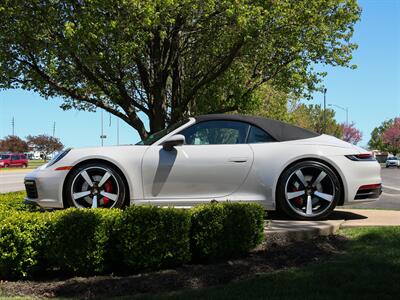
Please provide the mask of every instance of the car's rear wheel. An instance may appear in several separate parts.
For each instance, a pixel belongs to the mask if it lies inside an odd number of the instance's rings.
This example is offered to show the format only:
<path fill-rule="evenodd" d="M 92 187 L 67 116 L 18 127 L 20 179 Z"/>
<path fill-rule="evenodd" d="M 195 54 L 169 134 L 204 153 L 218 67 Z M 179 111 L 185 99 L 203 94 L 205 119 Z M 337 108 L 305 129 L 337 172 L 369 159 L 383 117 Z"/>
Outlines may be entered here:
<path fill-rule="evenodd" d="M 124 181 L 118 171 L 113 166 L 102 163 L 89 163 L 81 166 L 73 171 L 68 178 L 66 184 L 65 196 L 69 206 L 80 208 L 122 208 L 125 204 L 126 189 Z"/>
<path fill-rule="evenodd" d="M 283 172 L 278 183 L 277 196 L 277 205 L 279 209 L 292 218 L 306 220 L 317 220 L 326 218 L 333 210 L 336 206 L 341 196 L 341 186 L 338 177 L 330 167 L 320 162 L 314 161 L 301 161 L 291 166 Z"/>

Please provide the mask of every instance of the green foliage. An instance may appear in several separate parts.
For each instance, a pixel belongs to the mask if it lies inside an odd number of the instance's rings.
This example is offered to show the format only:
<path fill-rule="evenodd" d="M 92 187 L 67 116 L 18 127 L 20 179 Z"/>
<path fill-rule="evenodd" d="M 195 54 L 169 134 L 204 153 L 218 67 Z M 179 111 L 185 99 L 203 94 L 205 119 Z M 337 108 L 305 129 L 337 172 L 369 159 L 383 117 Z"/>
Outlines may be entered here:
<path fill-rule="evenodd" d="M 188 212 L 184 210 L 165 208 L 167 209 L 150 206 L 133 206 L 126 209 L 117 221 L 115 226 L 116 252 L 114 256 L 125 270 L 134 271 L 148 270 L 174 266 L 189 262 L 191 257 L 189 244 L 190 216 Z"/>
<path fill-rule="evenodd" d="M 9 216 L 0 221 L 0 277 L 23 277 L 34 272 L 40 264 L 42 256 L 45 250 L 43 246 L 47 239 L 48 223 L 45 215 L 38 213 L 33 213 L 18 211 L 13 213 L 9 213 Z"/>
<path fill-rule="evenodd" d="M 192 222 L 191 231 L 191 246 L 194 260 L 211 260 L 223 258 L 233 257 L 245 254 L 256 246 L 262 241 L 264 225 L 264 211 L 259 205 L 244 203 L 227 203 L 223 204 L 215 204 L 197 207 L 193 209 L 191 218 Z"/>
<path fill-rule="evenodd" d="M 324 131 L 324 111 L 321 105 L 310 105 L 300 104 L 294 109 L 290 115 L 290 122 L 296 125 L 310 130 L 319 133 L 325 133 L 339 138 L 343 138 L 343 129 L 341 125 L 336 122 L 335 117 L 335 111 L 332 109 L 326 109 L 326 125 Z"/>
<path fill-rule="evenodd" d="M 391 149 L 390 145 L 384 141 L 384 133 L 395 124 L 395 119 L 391 119 L 383 121 L 381 125 L 377 127 L 375 127 L 371 133 L 371 137 L 368 143 L 369 149 L 374 150 L 393 152 L 396 149 Z"/>
<path fill-rule="evenodd" d="M 46 98 L 59 96 L 65 99 L 64 109 L 76 108 L 90 110 L 100 107 L 123 119 L 145 137 L 190 113 L 249 110 L 256 103 L 257 97 L 253 97 L 253 92 L 266 83 L 283 92 L 297 96 L 306 96 L 318 88 L 324 74 L 313 69 L 314 65 L 319 63 L 336 66 L 350 67 L 351 53 L 357 46 L 349 41 L 360 15 L 360 9 L 356 0 L 299 0 L 295 1 L 207 0 L 173 0 L 169 1 L 149 0 L 44 1 L 40 0 L 21 1 L 5 0 L 0 5 L 0 88 L 20 88 L 36 91 Z M 149 132 L 138 116 L 139 111 L 147 115 L 150 125 Z"/>
<path fill-rule="evenodd" d="M 52 225 L 50 228 L 50 236 L 48 242 L 48 248 L 46 251 L 46 259 L 51 266 L 59 268 L 64 271 L 75 274 L 89 274 L 102 272 L 110 253 L 106 253 L 111 233 L 115 225 L 115 220 L 121 212 L 118 210 L 97 210 L 67 209 L 69 210 L 54 212 L 52 220 Z"/>
<path fill-rule="evenodd" d="M 226 258 L 244 254 L 259 244 L 263 236 L 263 210 L 259 205 L 240 203 L 233 204 L 229 203 L 204 206 L 188 210 L 169 208 L 160 208 L 152 206 L 132 206 L 123 211 L 119 210 L 95 209 L 88 210 L 80 209 L 70 209 L 52 212 L 31 212 L 29 207 L 15 204 L 23 197 L 23 193 L 13 193 L 6 195 L 0 195 L 0 278 L 30 277 L 39 272 L 59 270 L 65 274 L 86 275 L 117 271 L 130 272 L 146 271 L 177 266 L 191 261 L 192 257 L 196 259 L 211 260 L 218 258 Z M 14 202 L 9 198 L 16 197 Z"/>
<path fill-rule="evenodd" d="M 380 126 L 374 128 L 372 132 L 371 133 L 371 137 L 368 143 L 369 149 L 373 150 L 387 151 L 383 141 L 383 134 L 389 127 L 393 125 L 394 121 L 394 119 L 384 121 Z"/>
<path fill-rule="evenodd" d="M 25 204 L 24 203 L 24 198 L 27 194 L 24 192 L 12 192 L 10 193 L 0 194 L 0 221 L 5 217 L 6 217 L 11 213 L 9 212 L 18 211 L 37 211 L 40 209 L 31 205 Z"/>

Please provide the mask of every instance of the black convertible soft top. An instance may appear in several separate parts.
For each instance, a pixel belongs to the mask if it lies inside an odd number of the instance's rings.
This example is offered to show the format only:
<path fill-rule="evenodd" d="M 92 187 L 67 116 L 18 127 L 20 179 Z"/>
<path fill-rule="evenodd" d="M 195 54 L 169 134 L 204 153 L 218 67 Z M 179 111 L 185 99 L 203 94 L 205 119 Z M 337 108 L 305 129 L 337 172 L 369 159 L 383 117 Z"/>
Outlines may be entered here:
<path fill-rule="evenodd" d="M 260 117 L 243 115 L 217 114 L 210 114 L 208 115 L 195 116 L 196 122 L 211 121 L 223 120 L 234 121 L 240 121 L 248 123 L 258 127 L 262 129 L 272 136 L 276 141 L 286 141 L 304 139 L 316 137 L 321 135 L 303 128 L 279 121 L 271 119 Z"/>

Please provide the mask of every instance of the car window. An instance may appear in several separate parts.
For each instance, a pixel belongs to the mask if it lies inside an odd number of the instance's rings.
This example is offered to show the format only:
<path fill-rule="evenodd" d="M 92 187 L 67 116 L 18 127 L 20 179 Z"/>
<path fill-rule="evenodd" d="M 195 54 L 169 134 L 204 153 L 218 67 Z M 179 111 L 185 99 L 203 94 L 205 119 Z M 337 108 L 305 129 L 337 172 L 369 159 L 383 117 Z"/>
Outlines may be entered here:
<path fill-rule="evenodd" d="M 20 158 L 25 160 L 26 158 L 26 156 L 25 155 L 21 155 Z"/>
<path fill-rule="evenodd" d="M 10 155 L 1 155 L 0 159 L 5 160 L 9 160 L 10 159 Z"/>
<path fill-rule="evenodd" d="M 182 131 L 179 133 L 185 136 L 186 144 L 191 145 L 223 144 L 242 144 L 246 142 L 246 138 L 248 130 L 250 125 L 244 122 L 230 121 L 207 121 L 198 123 Z"/>
<path fill-rule="evenodd" d="M 276 140 L 266 132 L 263 130 L 255 126 L 251 126 L 247 141 L 247 143 L 259 143 L 272 142 Z"/>
<path fill-rule="evenodd" d="M 185 119 L 170 126 L 147 137 L 146 139 L 139 141 L 141 142 L 136 143 L 136 145 L 150 145 L 154 143 L 162 138 L 176 129 L 189 121 L 189 119 Z"/>
<path fill-rule="evenodd" d="M 17 155 L 13 155 L 11 159 L 12 160 L 19 160 L 19 156 Z"/>

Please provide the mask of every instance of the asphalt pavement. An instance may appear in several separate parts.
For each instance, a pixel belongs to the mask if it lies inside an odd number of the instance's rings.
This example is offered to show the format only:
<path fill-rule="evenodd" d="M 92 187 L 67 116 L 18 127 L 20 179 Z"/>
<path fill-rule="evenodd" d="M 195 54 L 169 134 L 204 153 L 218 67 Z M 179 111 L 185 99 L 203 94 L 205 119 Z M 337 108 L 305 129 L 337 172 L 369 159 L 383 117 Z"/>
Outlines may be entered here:
<path fill-rule="evenodd" d="M 352 206 L 346 206 L 346 208 L 368 208 L 391 209 L 396 209 L 400 210 L 400 168 L 382 168 L 381 174 L 383 181 L 383 192 L 379 200 L 370 203 L 360 204 Z M 24 186 L 23 181 L 26 174 L 33 170 L 29 170 L 18 169 L 10 171 L 0 171 L 0 193 L 4 193 L 23 190 Z"/>
<path fill-rule="evenodd" d="M 14 192 L 17 191 L 24 190 L 24 176 L 33 170 L 21 169 L 17 169 L 15 170 L 8 170 L 6 171 L 0 170 L 0 193 Z"/>
<path fill-rule="evenodd" d="M 351 206 L 347 206 L 344 208 L 361 208 L 359 209 L 366 208 L 389 209 L 393 209 L 400 210 L 400 168 L 387 168 L 383 167 L 381 171 L 382 180 L 383 186 L 383 192 L 379 200 L 373 202 L 361 204 Z"/>

